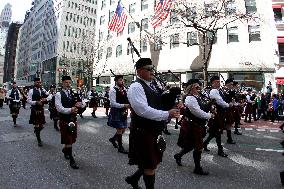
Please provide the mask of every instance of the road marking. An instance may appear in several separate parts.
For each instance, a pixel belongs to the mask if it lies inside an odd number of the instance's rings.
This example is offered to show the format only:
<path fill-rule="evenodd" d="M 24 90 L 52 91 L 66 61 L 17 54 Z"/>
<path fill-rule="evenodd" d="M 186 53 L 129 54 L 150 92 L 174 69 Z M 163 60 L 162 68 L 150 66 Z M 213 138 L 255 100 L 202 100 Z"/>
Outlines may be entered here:
<path fill-rule="evenodd" d="M 261 132 L 266 131 L 266 129 L 256 129 L 256 130 Z"/>
<path fill-rule="evenodd" d="M 248 131 L 249 130 L 253 130 L 253 128 L 246 128 L 244 129 Z"/>
<path fill-rule="evenodd" d="M 252 160 L 245 157 L 239 154 L 232 154 L 227 157 L 236 163 L 244 166 L 254 167 L 253 168 L 260 170 L 266 169 L 270 167 L 267 163 L 255 160 Z"/>
<path fill-rule="evenodd" d="M 276 152 L 283 153 L 284 151 L 284 150 L 268 149 L 258 148 L 255 149 L 258 151 L 263 151 L 272 152 Z"/>
<path fill-rule="evenodd" d="M 12 119 L 10 116 L 6 117 L 8 116 L 4 117 L 0 117 L 0 121 L 11 121 Z"/>
<path fill-rule="evenodd" d="M 270 129 L 270 132 L 275 133 L 275 132 L 279 132 L 281 130 L 276 129 L 272 129 L 271 131 Z"/>

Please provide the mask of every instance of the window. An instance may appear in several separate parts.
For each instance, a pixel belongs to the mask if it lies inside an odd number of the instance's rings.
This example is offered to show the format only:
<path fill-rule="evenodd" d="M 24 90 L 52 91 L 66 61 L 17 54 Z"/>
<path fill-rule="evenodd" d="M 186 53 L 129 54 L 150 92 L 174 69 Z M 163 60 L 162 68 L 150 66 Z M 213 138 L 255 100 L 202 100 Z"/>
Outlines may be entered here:
<path fill-rule="evenodd" d="M 133 53 L 133 49 L 131 45 L 129 44 L 131 43 L 128 43 L 127 50 L 127 54 L 128 56 L 131 52 L 131 55 Z"/>
<path fill-rule="evenodd" d="M 141 0 L 141 11 L 148 9 L 148 4 L 147 0 Z"/>
<path fill-rule="evenodd" d="M 254 0 L 245 0 L 246 12 L 248 14 L 252 14 L 256 13 L 257 10 L 256 5 L 256 1 Z"/>
<path fill-rule="evenodd" d="M 275 8 L 273 9 L 274 15 L 274 20 L 277 22 L 282 22 L 282 13 L 281 8 Z"/>
<path fill-rule="evenodd" d="M 99 42 L 103 40 L 103 32 L 100 31 L 99 34 Z"/>
<path fill-rule="evenodd" d="M 141 42 L 141 52 L 146 52 L 147 50 L 147 40 L 145 39 L 144 38 Z"/>
<path fill-rule="evenodd" d="M 106 57 L 109 58 L 112 56 L 112 48 L 110 47 L 107 48 L 107 53 Z"/>
<path fill-rule="evenodd" d="M 100 25 L 104 24 L 105 20 L 105 16 L 101 16 L 100 19 Z"/>
<path fill-rule="evenodd" d="M 261 41 L 260 32 L 260 27 L 259 25 L 253 26 L 249 25 L 248 27 L 249 35 L 249 42 L 256 41 Z"/>
<path fill-rule="evenodd" d="M 226 15 L 230 15 L 236 13 L 236 5 L 235 0 L 228 0 L 226 3 L 226 9 L 225 7 Z"/>
<path fill-rule="evenodd" d="M 133 3 L 129 5 L 129 12 L 130 14 L 134 14 L 135 12 L 136 3 Z"/>
<path fill-rule="evenodd" d="M 144 18 L 146 19 L 142 19 L 141 23 L 141 27 L 143 27 L 140 29 L 144 30 L 148 29 L 148 18 Z"/>
<path fill-rule="evenodd" d="M 162 42 L 161 37 L 156 37 L 155 39 L 154 50 L 157 51 L 162 50 Z"/>
<path fill-rule="evenodd" d="M 98 59 L 101 60 L 103 55 L 103 49 L 100 49 L 98 52 Z"/>
<path fill-rule="evenodd" d="M 205 15 L 210 17 L 213 16 L 213 11 L 215 8 L 213 3 L 207 3 L 209 4 L 204 4 L 204 9 Z"/>
<path fill-rule="evenodd" d="M 186 10 L 186 15 L 189 20 L 191 20 L 195 19 L 197 14 L 195 5 L 194 7 L 188 7 Z"/>
<path fill-rule="evenodd" d="M 239 42 L 238 35 L 238 27 L 236 26 L 234 27 L 229 27 L 227 30 L 227 41 L 228 43 L 235 42 Z"/>
<path fill-rule="evenodd" d="M 179 34 L 173 34 L 175 35 L 171 35 L 170 38 L 170 48 L 175 48 L 179 46 Z"/>
<path fill-rule="evenodd" d="M 101 10 L 103 10 L 106 6 L 106 0 L 102 0 Z"/>
<path fill-rule="evenodd" d="M 110 22 L 114 14 L 114 11 L 111 11 L 109 14 L 109 22 Z"/>
<path fill-rule="evenodd" d="M 177 13 L 175 12 L 171 12 L 170 17 L 170 23 L 173 24 L 178 22 L 178 20 Z"/>
<path fill-rule="evenodd" d="M 111 5 L 115 3 L 115 0 L 110 0 L 110 5 Z"/>
<path fill-rule="evenodd" d="M 207 35 L 207 44 L 210 44 L 212 39 L 213 41 L 213 44 L 215 44 L 217 43 L 217 33 L 215 33 L 215 38 L 213 39 L 213 33 L 208 31 L 206 35 Z"/>
<path fill-rule="evenodd" d="M 198 45 L 197 34 L 197 32 L 195 31 L 191 31 L 193 32 L 188 32 L 187 35 L 187 46 L 190 47 L 188 46 Z"/>
<path fill-rule="evenodd" d="M 118 45 L 116 48 L 116 57 L 118 57 L 122 55 L 122 45 Z"/>
<path fill-rule="evenodd" d="M 129 22 L 128 29 L 128 34 L 135 32 L 135 24 L 136 23 L 132 22 L 130 24 Z"/>

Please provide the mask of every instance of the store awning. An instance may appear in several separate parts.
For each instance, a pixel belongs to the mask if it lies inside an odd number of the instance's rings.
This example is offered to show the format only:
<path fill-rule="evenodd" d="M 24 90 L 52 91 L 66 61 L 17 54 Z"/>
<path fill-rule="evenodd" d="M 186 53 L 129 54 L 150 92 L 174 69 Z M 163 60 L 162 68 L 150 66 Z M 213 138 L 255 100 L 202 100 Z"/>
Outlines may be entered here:
<path fill-rule="evenodd" d="M 284 43 L 284 37 L 277 37 L 277 43 Z"/>
<path fill-rule="evenodd" d="M 276 80 L 276 84 L 280 85 L 284 85 L 284 78 L 277 78 Z"/>
<path fill-rule="evenodd" d="M 284 5 L 278 4 L 274 4 L 273 3 L 272 8 L 282 8 L 283 5 L 284 7 Z"/>

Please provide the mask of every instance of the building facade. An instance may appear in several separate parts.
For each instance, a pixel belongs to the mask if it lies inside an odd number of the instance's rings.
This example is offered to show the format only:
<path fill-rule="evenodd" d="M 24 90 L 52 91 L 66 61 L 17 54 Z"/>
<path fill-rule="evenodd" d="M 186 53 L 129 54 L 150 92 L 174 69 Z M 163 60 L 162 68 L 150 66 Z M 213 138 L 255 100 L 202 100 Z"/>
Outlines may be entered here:
<path fill-rule="evenodd" d="M 73 81 L 77 81 L 85 76 L 84 73 L 84 66 L 88 63 L 87 54 L 89 46 L 83 44 L 87 41 L 95 41 L 92 37 L 95 30 L 96 14 L 96 7 L 97 5 L 95 0 L 39 0 L 34 0 L 31 9 L 27 11 L 24 23 L 20 30 L 19 40 L 17 49 L 17 79 L 21 80 L 32 81 L 34 77 L 41 77 L 45 86 L 49 86 L 51 84 L 56 84 L 60 83 L 62 74 L 69 74 L 73 79 Z"/>
<path fill-rule="evenodd" d="M 98 5 L 97 40 L 101 42 L 96 62 L 94 66 L 94 76 L 97 80 L 96 83 L 100 85 L 108 84 L 112 84 L 112 73 L 119 74 L 128 75 L 128 82 L 134 79 L 134 63 L 138 58 L 135 54 L 132 55 L 130 46 L 127 40 L 129 36 L 139 51 L 142 57 L 151 57 L 159 72 L 162 72 L 170 83 L 176 79 L 167 72 L 171 70 L 180 80 L 179 84 L 186 81 L 191 78 L 203 78 L 201 70 L 196 67 L 202 61 L 201 56 L 198 34 L 194 28 L 186 28 L 176 23 L 175 15 L 171 13 L 161 26 L 154 30 L 151 24 L 151 19 L 154 14 L 155 4 L 156 0 L 133 0 L 121 1 L 128 16 L 124 31 L 118 34 L 108 31 L 108 24 L 117 6 L 117 2 L 109 0 L 99 0 Z M 267 9 L 271 4 L 271 0 L 264 0 L 260 1 L 252 0 L 232 0 L 230 5 L 235 9 L 255 15 L 260 19 L 247 22 L 237 21 L 229 24 L 223 29 L 218 31 L 216 40 L 213 46 L 212 53 L 208 69 L 211 74 L 220 74 L 225 81 L 228 77 L 232 77 L 244 87 L 249 87 L 258 90 L 264 91 L 269 82 L 274 83 L 274 77 L 275 65 L 279 61 L 276 52 L 277 48 L 275 26 L 272 9 Z M 151 37 L 155 39 L 158 33 L 162 40 L 151 40 Z"/>
<path fill-rule="evenodd" d="M 274 14 L 275 25 L 277 30 L 277 41 L 278 45 L 277 54 L 279 58 L 279 60 L 276 64 L 276 68 L 275 79 L 277 86 L 278 92 L 283 93 L 284 91 L 284 0 L 273 0 L 272 3 L 272 7 Z"/>
<path fill-rule="evenodd" d="M 0 19 L 0 86 L 4 85 L 3 84 L 4 68 L 4 67 L 5 45 L 7 36 L 9 25 L 11 21 L 12 12 L 11 7 L 12 7 L 9 3 L 7 4 L 6 4 L 1 12 Z"/>
<path fill-rule="evenodd" d="M 10 82 L 14 80 L 15 78 L 15 74 L 14 76 L 15 70 L 15 61 L 17 44 L 19 29 L 21 26 L 21 24 L 15 23 L 11 23 L 9 27 L 9 28 L 6 40 L 5 51 L 4 67 L 4 71 L 3 82 Z"/>

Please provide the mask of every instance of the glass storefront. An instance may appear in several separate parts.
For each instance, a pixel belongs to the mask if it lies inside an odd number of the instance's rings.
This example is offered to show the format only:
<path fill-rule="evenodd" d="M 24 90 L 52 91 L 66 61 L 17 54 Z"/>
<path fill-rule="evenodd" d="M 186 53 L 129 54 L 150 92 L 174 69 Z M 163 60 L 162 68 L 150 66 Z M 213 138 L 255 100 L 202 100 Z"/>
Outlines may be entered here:
<path fill-rule="evenodd" d="M 243 73 L 237 72 L 235 73 L 229 73 L 229 78 L 234 78 L 234 80 L 238 82 L 244 91 L 245 89 L 251 88 L 252 90 L 261 91 L 264 85 L 264 77 L 263 73 L 257 72 L 259 73 L 253 72 L 245 72 Z"/>

